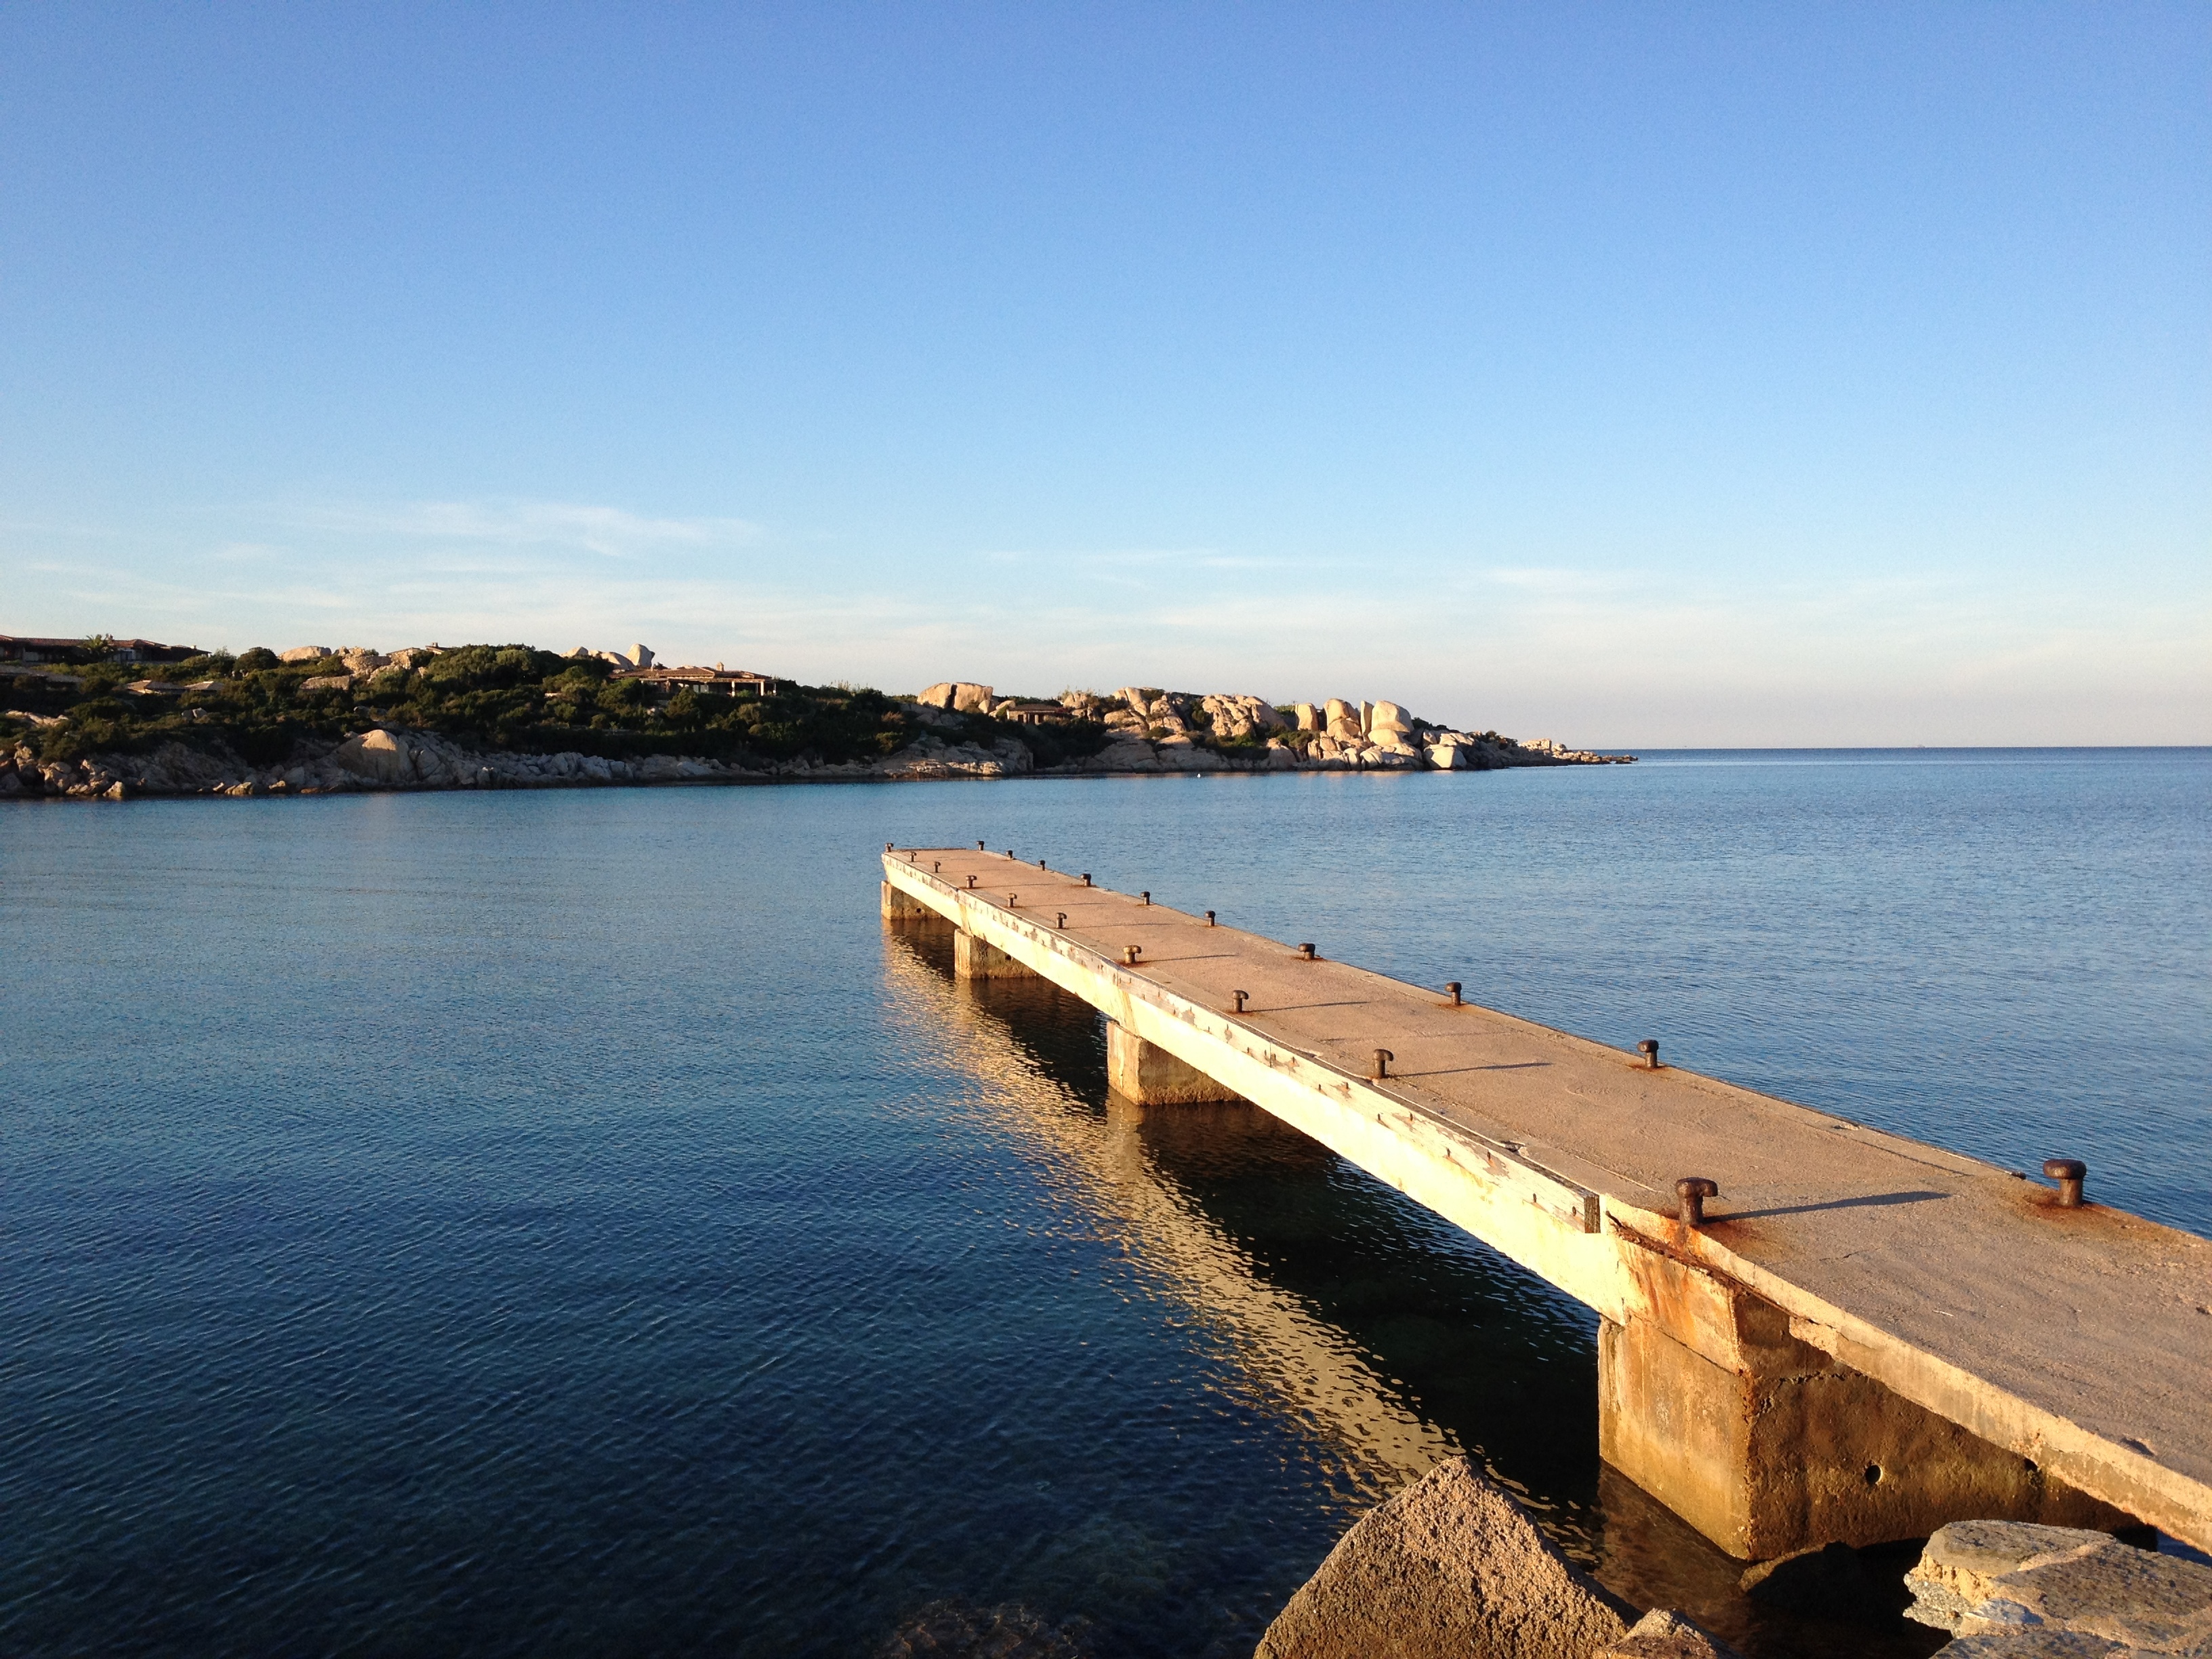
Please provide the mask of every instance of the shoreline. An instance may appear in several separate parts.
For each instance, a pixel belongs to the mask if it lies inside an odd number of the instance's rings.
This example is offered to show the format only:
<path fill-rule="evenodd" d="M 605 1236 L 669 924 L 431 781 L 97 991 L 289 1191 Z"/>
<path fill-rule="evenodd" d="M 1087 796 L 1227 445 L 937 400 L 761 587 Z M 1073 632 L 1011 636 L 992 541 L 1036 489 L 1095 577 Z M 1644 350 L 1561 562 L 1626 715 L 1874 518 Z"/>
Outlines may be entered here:
<path fill-rule="evenodd" d="M 377 726 L 337 743 L 305 745 L 286 763 L 254 767 L 230 752 L 217 753 L 172 741 L 144 755 L 103 752 L 77 762 L 40 762 L 24 746 L 0 757 L 0 799 L 73 801 L 168 798 L 268 799 L 347 793 L 469 789 L 641 787 L 682 784 L 750 786 L 843 782 L 916 782 L 1046 778 L 1353 772 L 1479 771 L 1629 763 L 1633 757 L 1589 757 L 1496 750 L 1440 767 L 1420 756 L 1390 751 L 1307 757 L 1275 748 L 1251 759 L 1188 744 L 1176 745 L 1125 738 L 1098 754 L 1043 767 L 1018 738 L 950 743 L 930 734 L 876 763 L 787 761 L 755 768 L 698 757 L 659 755 L 619 761 L 571 750 L 546 754 L 466 749 L 436 733 L 396 726 Z"/>
<path fill-rule="evenodd" d="M 1418 720 L 1401 703 L 1336 699 L 1278 706 L 1258 696 L 1124 687 L 1111 695 L 1069 690 L 1052 700 L 1002 696 L 985 684 L 946 681 L 905 696 L 845 684 L 814 688 L 737 669 L 659 667 L 642 644 L 629 655 L 580 649 L 564 656 L 525 646 L 414 647 L 386 656 L 363 647 L 181 655 L 191 648 L 134 641 L 131 651 L 0 637 L 21 659 L 0 665 L 0 797 L 125 799 L 135 794 L 252 796 L 398 789 L 855 781 L 1293 770 L 1459 770 L 1632 762 L 1541 738 L 1525 740 Z"/>

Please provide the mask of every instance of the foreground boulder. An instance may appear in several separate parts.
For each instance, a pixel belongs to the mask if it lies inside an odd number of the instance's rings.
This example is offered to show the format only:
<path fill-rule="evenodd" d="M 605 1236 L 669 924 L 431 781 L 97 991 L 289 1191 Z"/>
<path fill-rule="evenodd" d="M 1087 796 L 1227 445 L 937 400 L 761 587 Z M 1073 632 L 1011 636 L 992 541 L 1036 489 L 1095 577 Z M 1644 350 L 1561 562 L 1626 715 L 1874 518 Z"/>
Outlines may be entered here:
<path fill-rule="evenodd" d="M 1266 1631 L 1255 1659 L 1588 1659 L 1629 1638 L 1628 1610 L 1547 1542 L 1507 1493 L 1461 1458 L 1449 1461 L 1357 1522 Z"/>
<path fill-rule="evenodd" d="M 1592 1659 L 1742 1659 L 1736 1650 L 1677 1611 L 1656 1608 L 1638 1622 L 1620 1642 L 1599 1650 Z"/>
<path fill-rule="evenodd" d="M 1919 1622 L 1957 1632 L 1961 1639 L 1942 1651 L 1954 1659 L 2008 1659 L 2008 1656 L 2134 1654 L 2212 1656 L 2212 1568 L 2129 1546 L 2105 1534 L 2017 1522 L 1978 1521 L 1950 1523 L 1935 1534 L 1905 1582 L 1917 1598 L 1907 1614 Z"/>

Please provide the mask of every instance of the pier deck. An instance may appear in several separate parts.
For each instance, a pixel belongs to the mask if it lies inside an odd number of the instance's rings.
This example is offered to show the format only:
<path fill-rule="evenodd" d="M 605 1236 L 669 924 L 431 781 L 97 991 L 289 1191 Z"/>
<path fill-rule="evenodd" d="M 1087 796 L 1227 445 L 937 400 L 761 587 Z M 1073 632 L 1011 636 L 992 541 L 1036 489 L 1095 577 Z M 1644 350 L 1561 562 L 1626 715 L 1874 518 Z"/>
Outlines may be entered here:
<path fill-rule="evenodd" d="M 2068 1210 L 2041 1180 L 1635 1055 L 1336 961 L 1038 866 L 972 847 L 885 854 L 885 909 L 950 921 L 1017 973 L 1036 973 L 1086 999 L 1137 1038 L 1319 1139 L 1597 1310 L 1610 1339 L 1607 1455 L 1738 1554 L 1759 1557 L 1833 1534 L 1862 1543 L 1922 1523 L 1938 1509 L 2058 1520 L 2068 1488 L 2212 1549 L 2212 1243 L 2094 1203 Z M 1808 1401 L 1863 1417 L 1881 1411 L 1850 1392 L 1862 1377 L 1986 1444 L 1946 1448 L 1910 1425 L 1876 1431 L 1869 1453 L 1833 1426 L 1808 1425 Z M 1702 1227 L 1677 1220 L 1674 1182 L 1687 1176 L 1717 1182 Z M 1703 1446 L 1750 1462 L 1717 1488 L 1708 1471 L 1670 1468 Z M 1835 1470 L 1766 1468 L 1809 1436 Z M 1649 1328 L 1666 1340 L 1638 1350 L 1626 1334 Z M 2021 1147 L 2023 1166 L 2069 1148 Z M 1392 1052 L 1386 1079 L 1373 1077 L 1377 1048 Z M 1729 1383 L 1714 1395 L 1705 1366 Z"/>

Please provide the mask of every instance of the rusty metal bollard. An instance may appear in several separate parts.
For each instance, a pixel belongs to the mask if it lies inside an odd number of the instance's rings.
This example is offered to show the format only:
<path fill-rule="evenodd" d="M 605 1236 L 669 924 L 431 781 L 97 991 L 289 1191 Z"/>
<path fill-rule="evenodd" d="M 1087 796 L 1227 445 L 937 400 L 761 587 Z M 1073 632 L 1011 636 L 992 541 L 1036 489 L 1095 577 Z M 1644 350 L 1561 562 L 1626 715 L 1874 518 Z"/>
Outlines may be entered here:
<path fill-rule="evenodd" d="M 1462 988 L 1461 982 L 1450 981 L 1445 983 L 1444 989 L 1449 994 L 1451 1006 L 1462 1006 Z"/>
<path fill-rule="evenodd" d="M 1086 872 L 1082 874 L 1080 878 L 1082 884 L 1085 888 L 1092 885 L 1092 879 L 1091 875 Z"/>
<path fill-rule="evenodd" d="M 1061 930 L 1065 930 L 1066 921 L 1066 913 L 1060 911 L 1057 915 L 1057 921 L 1056 927 Z"/>
<path fill-rule="evenodd" d="M 2044 1174 L 2059 1183 L 2058 1207 L 2074 1208 L 2082 1206 L 2086 1165 L 2081 1160 L 2053 1158 L 2045 1160 L 2042 1167 Z"/>
<path fill-rule="evenodd" d="M 1135 945 L 1124 946 L 1124 964 L 1131 966 L 1136 965 L 1141 952 L 1141 947 Z"/>
<path fill-rule="evenodd" d="M 1316 945 L 1310 942 L 1301 942 L 1297 948 L 1302 959 L 1309 961 L 1316 960 Z"/>
<path fill-rule="evenodd" d="M 1637 1046 L 1638 1052 L 1644 1058 L 1645 1068 L 1656 1070 L 1660 1068 L 1658 1055 L 1659 1045 L 1656 1039 L 1646 1038 L 1639 1042 Z"/>
<path fill-rule="evenodd" d="M 977 879 L 976 876 L 971 873 L 966 878 L 966 887 L 970 890 L 975 887 Z"/>
<path fill-rule="evenodd" d="M 1140 902 L 1148 907 L 1151 903 L 1151 895 L 1148 890 L 1140 892 Z"/>
<path fill-rule="evenodd" d="M 1395 1060 L 1395 1054 L 1385 1048 L 1378 1048 L 1373 1050 L 1374 1060 L 1373 1077 L 1378 1080 L 1386 1079 L 1389 1075 L 1388 1068 L 1390 1062 Z"/>
<path fill-rule="evenodd" d="M 1714 1180 L 1700 1176 L 1679 1178 L 1674 1184 L 1679 1202 L 1678 1219 L 1692 1227 L 1704 1225 L 1703 1203 L 1705 1199 L 1719 1195 L 1719 1189 Z"/>
<path fill-rule="evenodd" d="M 1216 913 L 1209 908 L 1205 914 L 1207 927 L 1216 927 Z"/>
<path fill-rule="evenodd" d="M 1245 1010 L 1245 1005 L 1249 994 L 1246 990 L 1233 990 L 1231 994 L 1234 1000 L 1234 1012 L 1241 1015 Z"/>

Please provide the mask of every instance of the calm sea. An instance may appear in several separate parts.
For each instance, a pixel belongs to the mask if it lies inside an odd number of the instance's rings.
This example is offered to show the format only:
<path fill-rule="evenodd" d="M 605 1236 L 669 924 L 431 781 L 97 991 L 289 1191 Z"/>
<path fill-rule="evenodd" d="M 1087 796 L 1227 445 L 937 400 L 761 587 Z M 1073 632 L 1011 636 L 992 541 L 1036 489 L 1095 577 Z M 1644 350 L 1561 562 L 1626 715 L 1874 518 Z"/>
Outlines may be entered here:
<path fill-rule="evenodd" d="M 1660 1036 L 1669 1060 L 2022 1168 L 2057 1152 L 2087 1158 L 2094 1196 L 2212 1234 L 2212 750 L 1668 754 L 1629 767 L 1499 773 L 394 796 L 0 809 L 7 942 L 0 956 L 0 1650 L 11 1655 L 662 1655 L 953 1652 L 1240 1655 L 1352 1518 L 1449 1450 L 1467 1449 L 1523 1492 L 1555 1537 L 1632 1595 L 1715 1607 L 1753 1648 L 1825 1639 L 1728 1607 L 1735 1571 L 1596 1463 L 1594 1334 L 1588 1315 L 1298 1137 L 1236 1109 L 1138 1115 L 1109 1105 L 1096 1019 L 1048 988 L 956 986 L 940 948 L 881 931 L 874 863 L 883 844 L 982 840 L 1229 920 L 1613 1042 Z M 1927 1653 L 1923 1635 L 1827 1632 L 1827 1651 Z"/>

